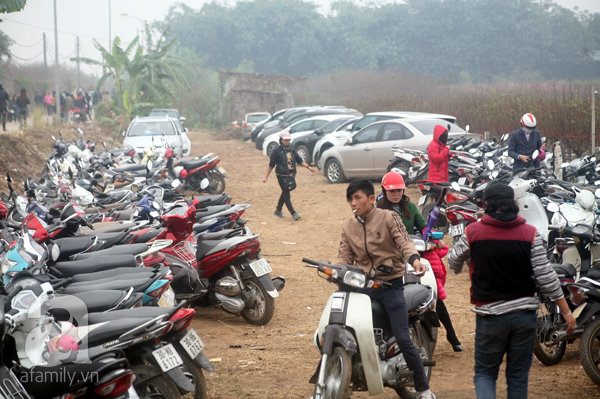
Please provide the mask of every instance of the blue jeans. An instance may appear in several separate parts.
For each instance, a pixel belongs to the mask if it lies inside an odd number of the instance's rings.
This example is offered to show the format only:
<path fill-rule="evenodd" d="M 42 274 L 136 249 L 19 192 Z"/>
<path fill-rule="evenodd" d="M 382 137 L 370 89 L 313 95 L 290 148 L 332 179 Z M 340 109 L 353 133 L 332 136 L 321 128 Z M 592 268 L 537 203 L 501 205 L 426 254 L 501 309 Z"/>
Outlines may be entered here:
<path fill-rule="evenodd" d="M 500 315 L 476 315 L 475 360 L 475 373 L 474 380 L 477 399 L 496 399 L 496 383 L 500 366 L 506 352 L 507 356 L 506 374 L 508 399 L 527 399 L 529 371 L 532 363 L 533 349 L 537 319 L 537 312 L 532 310 L 522 310 Z"/>
<path fill-rule="evenodd" d="M 408 313 L 404 293 L 403 285 L 399 284 L 389 288 L 365 290 L 359 290 L 359 292 L 367 295 L 371 298 L 380 301 L 384 307 L 390 320 L 393 334 L 403 354 L 409 369 L 413 371 L 414 386 L 416 391 L 420 392 L 428 390 L 429 386 L 423 364 L 419 353 L 417 349 L 410 338 Z"/>

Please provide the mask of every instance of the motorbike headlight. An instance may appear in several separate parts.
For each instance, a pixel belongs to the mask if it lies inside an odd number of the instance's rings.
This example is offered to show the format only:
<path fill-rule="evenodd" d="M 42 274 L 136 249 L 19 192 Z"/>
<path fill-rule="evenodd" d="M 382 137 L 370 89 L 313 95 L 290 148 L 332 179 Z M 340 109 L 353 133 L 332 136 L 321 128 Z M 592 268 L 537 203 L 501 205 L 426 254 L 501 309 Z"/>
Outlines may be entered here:
<path fill-rule="evenodd" d="M 344 284 L 359 288 L 363 288 L 365 286 L 366 280 L 366 276 L 363 274 L 358 273 L 350 271 L 349 271 L 345 273 L 343 280 Z"/>
<path fill-rule="evenodd" d="M 1 271 L 3 275 L 7 273 L 11 268 L 18 264 L 18 262 L 17 261 L 13 261 L 8 258 L 8 254 L 6 254 L 1 264 Z"/>

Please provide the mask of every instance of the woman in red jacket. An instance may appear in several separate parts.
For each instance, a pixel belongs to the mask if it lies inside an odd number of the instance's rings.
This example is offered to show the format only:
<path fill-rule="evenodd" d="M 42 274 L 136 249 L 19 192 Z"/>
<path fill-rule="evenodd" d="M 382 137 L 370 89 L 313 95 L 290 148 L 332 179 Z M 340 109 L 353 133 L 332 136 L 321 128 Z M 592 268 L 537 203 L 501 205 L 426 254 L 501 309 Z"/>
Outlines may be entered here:
<path fill-rule="evenodd" d="M 428 180 L 436 182 L 448 182 L 449 180 L 448 165 L 451 154 L 449 149 L 446 144 L 448 139 L 448 129 L 440 125 L 434 126 L 433 139 L 427 149 L 430 164 L 429 165 Z"/>

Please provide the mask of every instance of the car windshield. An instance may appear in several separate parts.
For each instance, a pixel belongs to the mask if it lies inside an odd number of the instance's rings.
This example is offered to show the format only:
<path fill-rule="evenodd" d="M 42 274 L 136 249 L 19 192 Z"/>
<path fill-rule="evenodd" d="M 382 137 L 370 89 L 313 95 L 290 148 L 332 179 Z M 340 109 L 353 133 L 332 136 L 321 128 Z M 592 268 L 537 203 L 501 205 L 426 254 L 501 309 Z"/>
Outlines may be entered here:
<path fill-rule="evenodd" d="M 177 111 L 171 110 L 152 110 L 149 116 L 168 116 L 175 119 L 179 119 L 179 116 Z"/>
<path fill-rule="evenodd" d="M 320 128 L 323 133 L 330 133 L 332 132 L 339 127 L 339 126 L 347 121 L 347 119 L 339 119 L 330 122 Z"/>
<path fill-rule="evenodd" d="M 459 126 L 440 119 L 433 119 L 431 120 L 427 120 L 411 121 L 410 124 L 412 125 L 425 135 L 433 135 L 433 130 L 436 125 L 441 125 L 444 127 L 449 128 L 449 133 L 468 133 Z"/>
<path fill-rule="evenodd" d="M 145 136 L 149 136 L 162 135 L 164 132 L 164 135 L 175 135 L 175 132 L 170 122 L 164 121 L 158 122 L 134 122 L 131 126 L 128 133 L 128 137 Z"/>
<path fill-rule="evenodd" d="M 268 115 L 266 114 L 263 114 L 259 115 L 249 115 L 247 118 L 247 123 L 257 123 L 268 118 Z"/>

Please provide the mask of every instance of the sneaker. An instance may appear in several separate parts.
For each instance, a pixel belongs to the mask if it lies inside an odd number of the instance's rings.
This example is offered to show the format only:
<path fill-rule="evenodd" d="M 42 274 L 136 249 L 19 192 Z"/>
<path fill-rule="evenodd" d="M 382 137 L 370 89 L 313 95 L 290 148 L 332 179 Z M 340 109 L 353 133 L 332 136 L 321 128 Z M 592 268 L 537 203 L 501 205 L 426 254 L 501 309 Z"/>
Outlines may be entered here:
<path fill-rule="evenodd" d="M 292 217 L 293 215 L 293 220 L 296 221 L 298 221 L 301 217 L 301 215 L 296 212 L 296 213 L 293 214 Z"/>
<path fill-rule="evenodd" d="M 285 218 L 285 217 L 282 212 L 283 211 L 276 211 L 273 213 L 276 217 L 281 218 Z"/>
<path fill-rule="evenodd" d="M 423 392 L 417 393 L 417 399 L 436 399 L 435 395 L 429 390 Z"/>
<path fill-rule="evenodd" d="M 459 345 L 452 345 L 452 347 L 455 353 L 456 352 L 461 352 L 463 351 L 463 347 L 462 344 L 457 344 Z"/>

